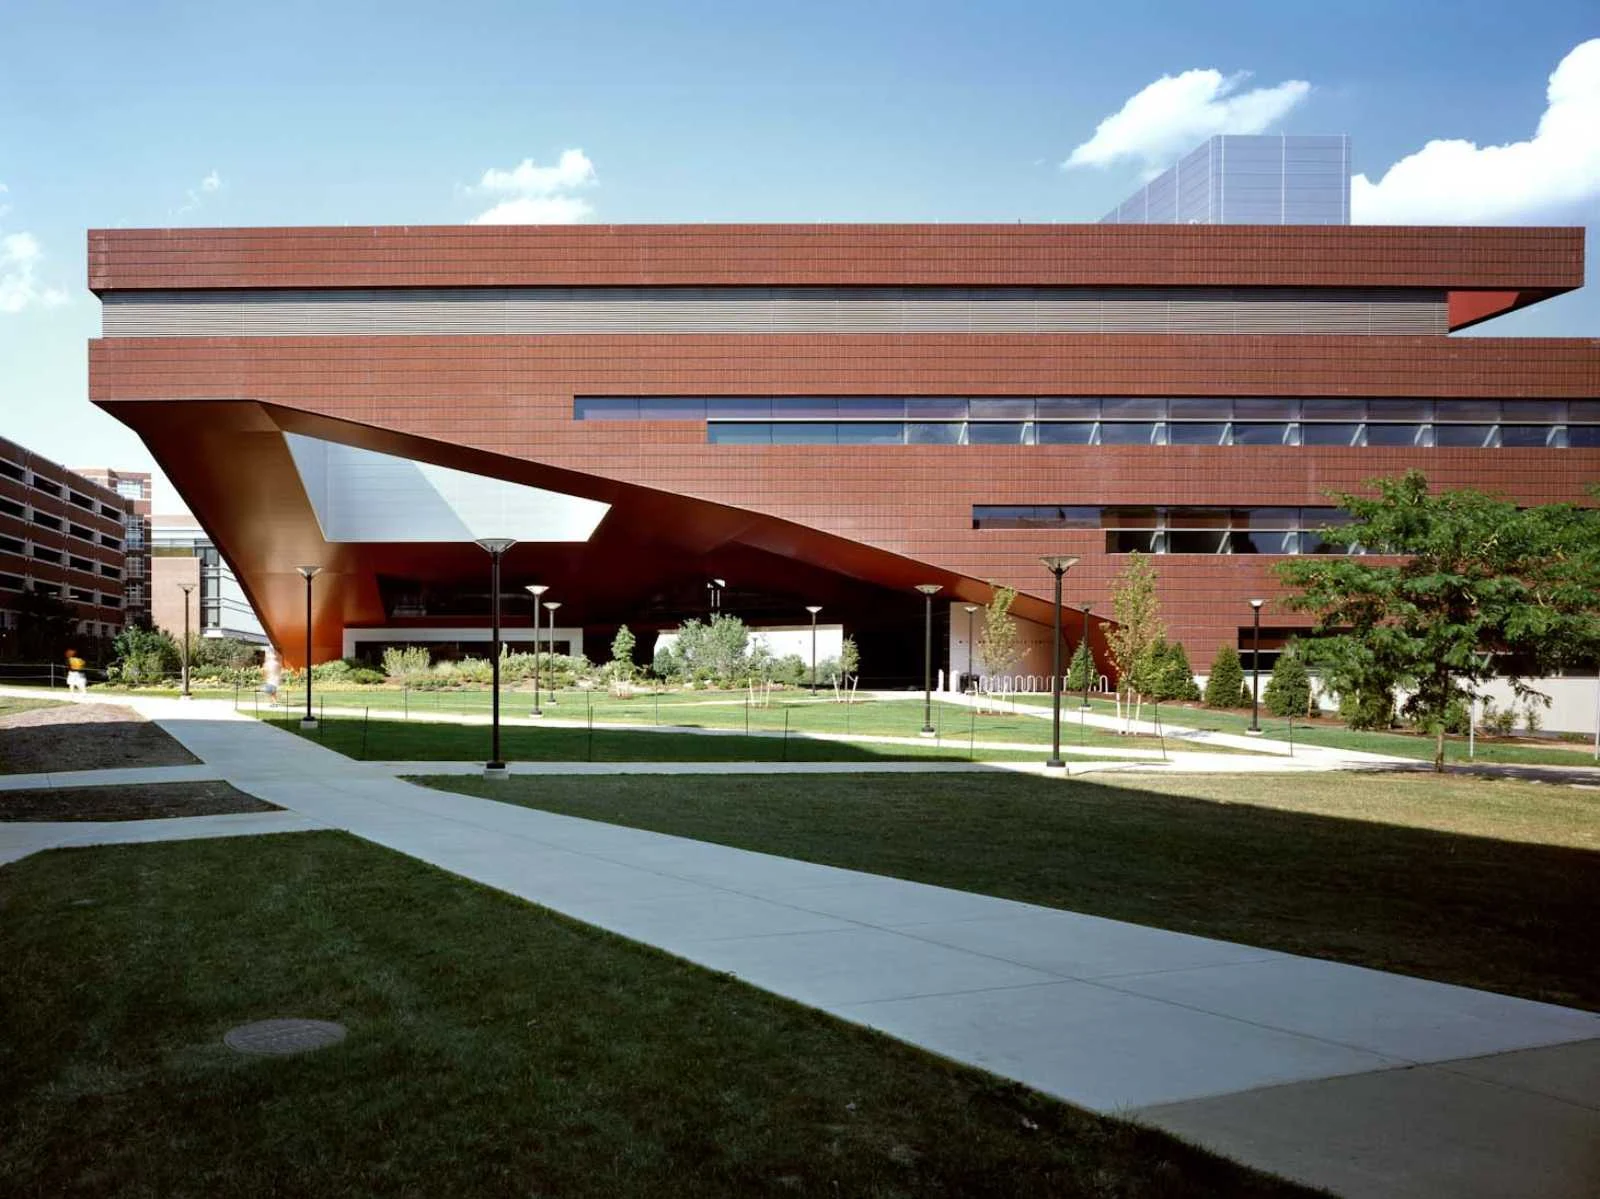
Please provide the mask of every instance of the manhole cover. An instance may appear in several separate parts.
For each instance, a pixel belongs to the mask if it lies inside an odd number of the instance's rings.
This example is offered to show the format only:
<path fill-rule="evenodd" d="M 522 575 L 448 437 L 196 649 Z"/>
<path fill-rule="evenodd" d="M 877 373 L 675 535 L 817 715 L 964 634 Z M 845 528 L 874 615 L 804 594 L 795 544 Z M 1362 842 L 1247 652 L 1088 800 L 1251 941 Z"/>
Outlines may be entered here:
<path fill-rule="evenodd" d="M 308 1019 L 291 1018 L 260 1021 L 235 1027 L 225 1034 L 224 1041 L 227 1046 L 241 1053 L 264 1055 L 285 1055 L 311 1051 L 339 1043 L 346 1038 L 346 1029 L 338 1023 Z"/>

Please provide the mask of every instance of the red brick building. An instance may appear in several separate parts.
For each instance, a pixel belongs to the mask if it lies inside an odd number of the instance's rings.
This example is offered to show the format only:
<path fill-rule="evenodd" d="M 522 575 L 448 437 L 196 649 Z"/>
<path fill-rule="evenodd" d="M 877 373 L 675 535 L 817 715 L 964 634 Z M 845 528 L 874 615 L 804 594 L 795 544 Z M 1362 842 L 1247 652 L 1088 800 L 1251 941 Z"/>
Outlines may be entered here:
<path fill-rule="evenodd" d="M 641 631 L 704 614 L 712 601 L 754 623 L 798 623 L 809 603 L 859 637 L 868 681 L 920 676 L 922 583 L 939 583 L 940 656 L 954 674 L 966 668 L 964 603 L 986 603 L 994 582 L 1019 588 L 1018 614 L 1043 626 L 1050 620 L 1047 552 L 1081 557 L 1066 579 L 1066 602 L 1108 612 L 1112 581 L 1133 548 L 1156 553 L 1165 617 L 1199 669 L 1249 627 L 1248 598 L 1264 595 L 1268 644 L 1303 622 L 1277 609 L 1272 565 L 1287 553 L 1346 551 L 1311 532 L 1329 517 L 1327 492 L 1418 466 L 1438 485 L 1500 489 L 1521 502 L 1580 501 L 1600 471 L 1600 342 L 1453 336 L 1453 331 L 1582 285 L 1583 230 L 1244 226 L 816 226 L 369 228 L 91 231 L 89 285 L 103 300 L 103 335 L 90 344 L 91 398 L 139 432 L 236 571 L 270 635 L 291 663 L 303 656 L 304 564 L 318 564 L 313 627 L 318 659 L 415 628 L 483 629 L 488 561 L 473 536 L 518 536 L 506 564 L 509 623 L 530 623 L 523 583 L 544 582 L 594 654 L 622 621 Z"/>
<path fill-rule="evenodd" d="M 113 491 L 10 441 L 0 439 L 0 656 L 8 659 L 50 657 L 55 653 L 26 645 L 27 635 L 18 631 L 29 591 L 60 600 L 71 611 L 74 624 L 70 635 L 85 642 L 75 647 L 89 658 L 94 643 L 120 634 L 126 622 L 124 548 L 124 521 L 131 508 L 129 502 Z"/>

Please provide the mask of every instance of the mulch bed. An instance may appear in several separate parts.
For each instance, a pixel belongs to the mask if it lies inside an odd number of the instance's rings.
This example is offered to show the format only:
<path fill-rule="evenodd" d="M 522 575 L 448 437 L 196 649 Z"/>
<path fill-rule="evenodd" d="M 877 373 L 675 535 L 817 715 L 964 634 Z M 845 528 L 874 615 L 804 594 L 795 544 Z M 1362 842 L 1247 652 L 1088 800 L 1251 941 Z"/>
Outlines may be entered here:
<path fill-rule="evenodd" d="M 279 810 L 276 806 L 243 793 L 223 781 L 141 785 L 117 785 L 0 792 L 0 822 L 53 821 L 123 821 Z"/>
<path fill-rule="evenodd" d="M 26 711 L 0 718 L 0 773 L 30 773 L 193 764 L 199 761 L 174 739 L 132 709 L 121 705 L 72 703 Z"/>

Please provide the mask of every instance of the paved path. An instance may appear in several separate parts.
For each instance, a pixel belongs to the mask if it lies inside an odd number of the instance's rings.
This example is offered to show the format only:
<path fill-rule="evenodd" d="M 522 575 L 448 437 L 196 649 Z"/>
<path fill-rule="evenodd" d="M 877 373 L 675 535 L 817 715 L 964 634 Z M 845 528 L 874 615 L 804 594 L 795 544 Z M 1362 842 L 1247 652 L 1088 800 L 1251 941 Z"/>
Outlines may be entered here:
<path fill-rule="evenodd" d="M 1243 1160 L 1352 1195 L 1584 1195 L 1600 1193 L 1599 1015 L 951 890 L 754 853 L 417 787 L 220 706 L 139 701 L 178 740 L 235 786 L 299 815 L 309 827 L 337 828 L 848 1019 L 1096 1110 L 1141 1118 Z"/>

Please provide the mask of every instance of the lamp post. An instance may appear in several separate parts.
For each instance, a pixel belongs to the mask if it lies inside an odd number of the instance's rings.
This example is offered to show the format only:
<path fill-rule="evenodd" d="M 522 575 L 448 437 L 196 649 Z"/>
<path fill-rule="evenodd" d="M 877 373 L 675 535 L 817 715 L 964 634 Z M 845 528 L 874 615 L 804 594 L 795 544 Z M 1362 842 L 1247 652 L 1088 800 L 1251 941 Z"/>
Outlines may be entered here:
<path fill-rule="evenodd" d="M 1082 644 L 1086 647 L 1087 659 L 1087 665 L 1084 677 L 1082 701 L 1080 707 L 1085 710 L 1090 709 L 1089 694 L 1089 688 L 1090 676 L 1093 672 L 1093 664 L 1092 651 L 1088 650 L 1090 634 L 1090 618 L 1091 604 L 1085 603 L 1082 608 L 1084 620 Z"/>
<path fill-rule="evenodd" d="M 822 606 L 810 605 L 806 609 L 811 615 L 812 630 L 811 647 L 811 689 L 814 698 L 817 687 L 817 618 Z"/>
<path fill-rule="evenodd" d="M 301 729 L 315 729 L 318 725 L 312 714 L 312 580 L 323 568 L 315 565 L 304 565 L 296 568 L 306 582 L 306 605 L 305 632 L 306 640 L 304 665 L 305 675 L 306 705 L 305 714 L 301 722 Z"/>
<path fill-rule="evenodd" d="M 1247 733 L 1259 735 L 1261 731 L 1259 724 L 1259 652 L 1260 630 L 1260 611 L 1264 602 L 1261 598 L 1249 600 L 1253 613 L 1252 685 L 1252 721 Z"/>
<path fill-rule="evenodd" d="M 726 580 L 719 578 L 713 578 L 708 581 L 707 585 L 709 596 L 709 602 L 708 619 L 714 619 L 721 614 L 722 604 L 722 592 L 727 587 Z"/>
<path fill-rule="evenodd" d="M 925 702 L 924 725 L 920 732 L 924 735 L 934 735 L 935 731 L 931 719 L 931 661 L 932 639 L 931 605 L 932 597 L 942 589 L 942 585 L 932 584 L 920 584 L 915 588 L 925 596 L 924 698 Z"/>
<path fill-rule="evenodd" d="M 973 628 L 974 616 L 978 606 L 973 604 L 968 604 L 963 606 L 968 618 L 968 666 L 967 677 L 975 679 L 974 655 L 975 645 Z"/>
<path fill-rule="evenodd" d="M 540 674 L 540 636 L 541 618 L 539 598 L 549 589 L 547 584 L 527 585 L 526 589 L 534 598 L 534 610 L 535 622 L 533 643 L 535 664 L 535 688 L 534 705 L 531 713 L 532 717 L 542 717 L 542 710 L 540 704 L 541 689 Z"/>
<path fill-rule="evenodd" d="M 548 636 L 549 654 L 553 659 L 554 653 L 554 625 L 555 613 L 562 605 L 560 601 L 545 601 L 543 606 L 548 614 Z M 555 704 L 555 688 L 552 684 L 551 703 Z"/>
<path fill-rule="evenodd" d="M 1061 645 L 1061 615 L 1062 581 L 1065 573 L 1079 560 L 1077 556 L 1050 555 L 1040 559 L 1054 577 L 1053 632 L 1052 657 L 1052 753 L 1046 764 L 1050 768 L 1064 768 L 1064 763 L 1060 755 Z"/>
<path fill-rule="evenodd" d="M 190 621 L 190 597 L 196 585 L 191 583 L 178 583 L 179 589 L 185 594 L 184 607 L 184 636 L 182 666 L 182 686 L 180 698 L 187 700 L 191 698 L 190 681 L 190 663 L 191 644 Z"/>
<path fill-rule="evenodd" d="M 477 540 L 477 544 L 489 553 L 491 561 L 491 655 L 492 683 L 492 727 L 491 756 L 485 767 L 485 777 L 503 779 L 506 775 L 506 763 L 501 759 L 499 718 L 500 680 L 500 568 L 502 555 L 516 543 L 512 538 L 485 538 Z"/>

